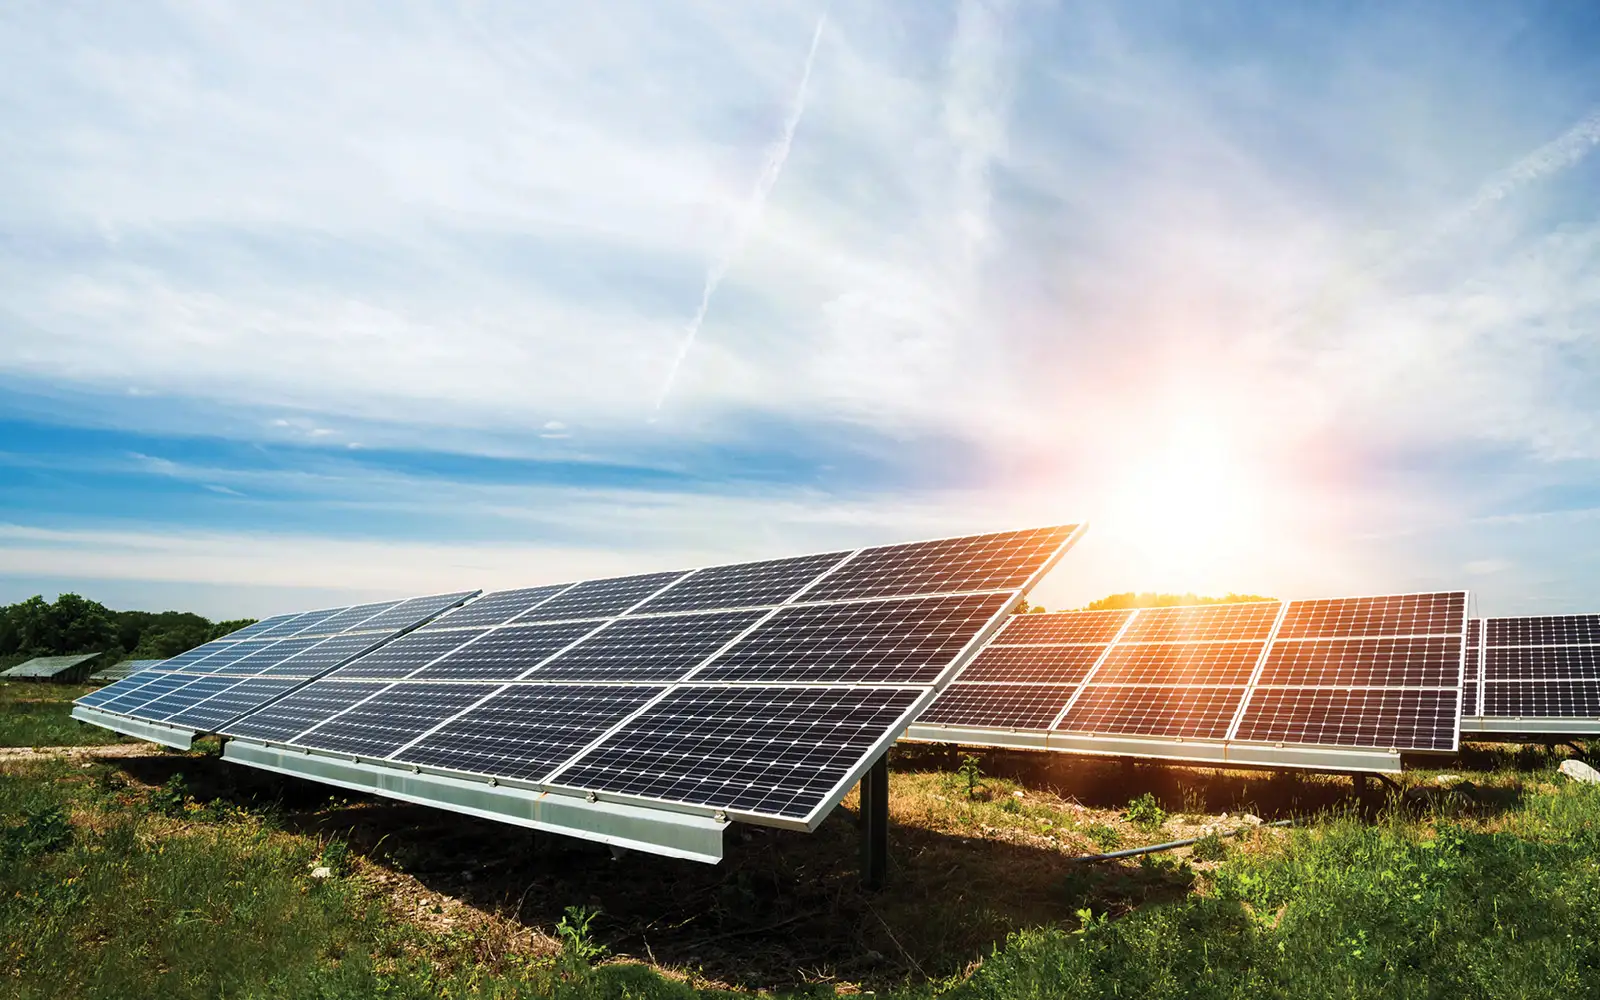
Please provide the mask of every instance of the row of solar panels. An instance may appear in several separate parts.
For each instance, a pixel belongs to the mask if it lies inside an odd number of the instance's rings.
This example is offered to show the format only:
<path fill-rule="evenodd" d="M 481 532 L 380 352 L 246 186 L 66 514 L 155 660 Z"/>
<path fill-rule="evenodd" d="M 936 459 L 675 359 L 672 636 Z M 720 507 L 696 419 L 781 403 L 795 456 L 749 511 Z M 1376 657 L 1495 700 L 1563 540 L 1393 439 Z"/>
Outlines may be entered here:
<path fill-rule="evenodd" d="M 486 594 L 460 593 L 268 619 L 82 699 L 73 713 L 83 720 L 181 746 L 205 731 L 229 736 L 224 756 L 255 766 L 611 842 L 706 859 L 720 855 L 720 826 L 728 819 L 812 829 L 895 738 L 1354 770 L 1397 770 L 1405 752 L 1450 752 L 1460 739 L 1462 692 L 1503 683 L 1469 672 L 1468 595 L 1457 593 L 1012 617 L 1008 612 L 1079 535 L 1074 525 Z M 1503 632 L 1491 619 L 1488 659 Z"/>
<path fill-rule="evenodd" d="M 466 794 L 456 786 L 417 785 L 429 776 L 489 783 L 504 796 L 518 790 L 757 822 L 813 828 L 910 722 L 954 670 L 1078 536 L 1072 525 L 487 594 L 454 594 L 411 602 L 409 618 L 372 606 L 265 621 L 82 699 L 74 713 L 89 721 L 184 745 L 200 731 L 224 734 L 233 758 L 330 780 L 400 782 L 417 798 Z M 482 811 L 497 808 L 469 795 Z"/>

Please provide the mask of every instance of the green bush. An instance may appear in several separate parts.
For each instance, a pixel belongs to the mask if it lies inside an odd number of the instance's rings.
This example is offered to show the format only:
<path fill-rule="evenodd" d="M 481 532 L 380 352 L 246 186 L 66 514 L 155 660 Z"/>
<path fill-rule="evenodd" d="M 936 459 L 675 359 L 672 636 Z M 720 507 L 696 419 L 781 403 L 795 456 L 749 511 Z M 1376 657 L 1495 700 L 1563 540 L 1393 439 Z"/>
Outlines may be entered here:
<path fill-rule="evenodd" d="M 1124 814 L 1126 819 L 1146 832 L 1153 832 L 1160 829 L 1166 823 L 1167 813 L 1157 801 L 1152 793 L 1146 792 L 1130 802 Z"/>

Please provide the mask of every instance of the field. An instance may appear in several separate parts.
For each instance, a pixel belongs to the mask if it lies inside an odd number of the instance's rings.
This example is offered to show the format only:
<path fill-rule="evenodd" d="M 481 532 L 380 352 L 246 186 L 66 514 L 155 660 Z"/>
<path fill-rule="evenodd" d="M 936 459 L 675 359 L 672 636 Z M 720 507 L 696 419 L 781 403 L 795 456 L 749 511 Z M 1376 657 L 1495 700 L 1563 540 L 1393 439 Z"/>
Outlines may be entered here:
<path fill-rule="evenodd" d="M 967 998 L 1122 997 L 1587 997 L 1600 992 L 1600 789 L 1568 783 L 1543 748 L 1474 747 L 1441 783 L 1438 772 L 1414 771 L 1381 809 L 1359 816 L 1347 779 L 1127 765 L 1024 754 L 988 754 L 962 773 L 940 752 L 900 751 L 893 763 L 891 884 L 875 895 L 857 887 L 854 817 L 841 809 L 813 836 L 746 828 L 729 835 L 729 858 L 716 867 L 631 854 L 383 800 L 329 795 L 327 789 L 223 764 L 205 742 L 186 755 L 141 745 L 64 753 L 33 749 L 0 754 L 0 980 L 16 998 L 685 996 L 724 990 Z M 92 731 L 65 720 L 65 708 L 11 713 L 10 705 L 35 705 L 11 688 L 5 706 L 0 743 L 43 745 L 49 732 L 83 745 Z M 1249 831 L 1136 861 L 1081 863 L 1072 856 L 1213 831 Z M 1258 824 L 1291 817 L 1293 830 Z"/>
<path fill-rule="evenodd" d="M 71 701 L 90 691 L 97 690 L 97 686 L 69 685 L 30 681 L 0 681 L 0 747 L 40 747 L 74 745 L 99 745 L 127 742 L 131 739 L 101 728 L 78 723 L 69 716 Z"/>

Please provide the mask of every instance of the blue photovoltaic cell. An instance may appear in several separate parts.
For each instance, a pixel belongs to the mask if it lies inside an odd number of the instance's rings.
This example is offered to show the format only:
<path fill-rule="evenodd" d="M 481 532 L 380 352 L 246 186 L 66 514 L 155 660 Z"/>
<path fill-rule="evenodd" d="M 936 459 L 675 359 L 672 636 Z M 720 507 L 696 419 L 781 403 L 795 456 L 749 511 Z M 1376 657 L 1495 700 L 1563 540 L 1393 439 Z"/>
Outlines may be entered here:
<path fill-rule="evenodd" d="M 520 616 L 516 622 L 550 621 L 604 617 L 622 613 L 686 574 L 676 571 L 588 581 L 577 584 L 566 591 Z"/>
<path fill-rule="evenodd" d="M 256 708 L 265 702 L 303 682 L 292 678 L 230 678 L 234 683 L 219 693 L 168 719 L 171 724 L 183 726 L 202 732 L 213 732 L 217 727 L 241 714 Z"/>
<path fill-rule="evenodd" d="M 401 630 L 409 628 L 432 617 L 472 596 L 473 590 L 446 594 L 432 595 L 409 599 L 360 624 L 359 629 L 365 631 L 390 629 Z"/>
<path fill-rule="evenodd" d="M 279 615 L 266 618 L 232 632 L 221 638 L 231 641 L 236 641 L 248 638 L 254 638 L 266 632 L 286 623 L 300 616 L 298 614 Z"/>
<path fill-rule="evenodd" d="M 195 678 L 179 674 L 165 674 L 114 699 L 102 703 L 99 707 L 107 711 L 130 715 L 135 709 L 192 681 Z"/>
<path fill-rule="evenodd" d="M 315 682 L 220 728 L 220 732 L 226 735 L 284 742 L 387 686 L 387 682 L 349 682 L 324 679 Z"/>
<path fill-rule="evenodd" d="M 397 679 L 402 678 L 444 655 L 487 633 L 488 627 L 466 629 L 440 630 L 422 629 L 400 637 L 377 648 L 333 672 L 330 676 L 343 679 L 363 677 Z"/>
<path fill-rule="evenodd" d="M 849 552 L 834 552 L 802 557 L 715 567 L 699 570 L 661 595 L 651 599 L 637 609 L 637 613 L 724 609 L 765 606 L 783 602 L 827 570 L 841 562 Z"/>
<path fill-rule="evenodd" d="M 238 682 L 239 678 L 208 676 L 193 679 L 186 685 L 138 707 L 130 713 L 141 718 L 161 721 L 192 707 L 202 700 L 216 694 Z"/>
<path fill-rule="evenodd" d="M 523 626 L 513 625 L 493 629 L 411 675 L 415 679 L 508 680 L 517 677 L 594 629 L 594 622 Z"/>
<path fill-rule="evenodd" d="M 312 677 L 380 644 L 385 637 L 383 632 L 349 635 L 339 635 L 320 640 L 300 652 L 285 657 L 274 664 L 255 672 L 257 676 L 289 676 Z M 244 666 L 243 662 L 235 668 Z"/>
<path fill-rule="evenodd" d="M 868 548 L 864 549 L 806 593 L 807 601 L 1021 588 L 1064 545 L 1077 526 L 1072 525 Z"/>
<path fill-rule="evenodd" d="M 681 677 L 767 613 L 760 610 L 693 614 L 667 618 L 619 619 L 538 668 L 529 678 L 540 681 L 621 681 L 641 683 L 672 681 Z"/>
<path fill-rule="evenodd" d="M 499 686 L 494 684 L 426 684 L 403 682 L 390 687 L 292 740 L 297 745 L 333 752 L 375 757 L 387 756 L 436 725 L 492 692 Z"/>
<path fill-rule="evenodd" d="M 552 585 L 488 593 L 459 608 L 449 611 L 423 628 L 428 630 L 451 629 L 466 626 L 482 626 L 503 624 L 539 605 L 565 590 L 570 584 Z"/>
<path fill-rule="evenodd" d="M 307 635 L 316 634 L 330 635 L 349 629 L 359 628 L 365 630 L 369 627 L 366 622 L 388 609 L 395 607 L 398 602 L 381 602 L 354 606 L 301 630 L 301 634 Z"/>
<path fill-rule="evenodd" d="M 258 674 L 279 663 L 312 648 L 323 640 L 314 637 L 285 639 L 216 667 L 208 672 L 241 676 Z"/>

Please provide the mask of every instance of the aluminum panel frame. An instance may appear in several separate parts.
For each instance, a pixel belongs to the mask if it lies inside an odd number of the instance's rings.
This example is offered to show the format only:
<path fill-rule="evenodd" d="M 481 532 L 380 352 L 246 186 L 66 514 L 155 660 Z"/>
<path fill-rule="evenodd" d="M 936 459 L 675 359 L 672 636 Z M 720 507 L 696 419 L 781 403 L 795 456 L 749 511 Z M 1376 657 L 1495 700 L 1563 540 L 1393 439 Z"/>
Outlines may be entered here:
<path fill-rule="evenodd" d="M 147 721 L 100 711 L 94 708 L 74 705 L 70 717 L 82 722 L 181 750 L 190 750 L 197 731 L 162 723 Z"/>

